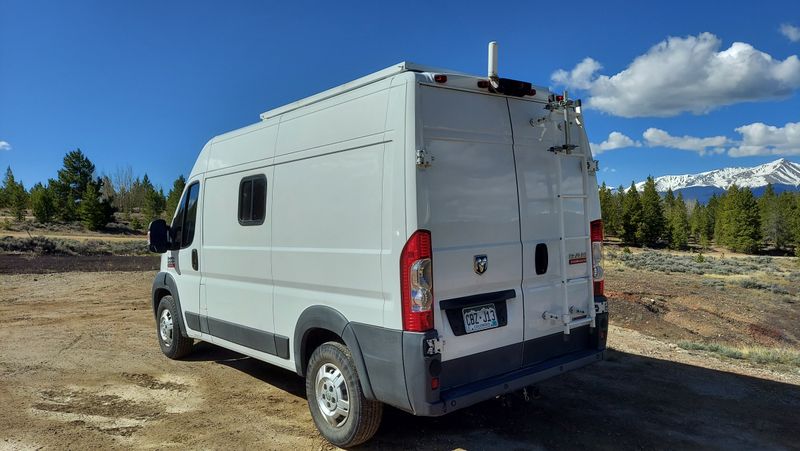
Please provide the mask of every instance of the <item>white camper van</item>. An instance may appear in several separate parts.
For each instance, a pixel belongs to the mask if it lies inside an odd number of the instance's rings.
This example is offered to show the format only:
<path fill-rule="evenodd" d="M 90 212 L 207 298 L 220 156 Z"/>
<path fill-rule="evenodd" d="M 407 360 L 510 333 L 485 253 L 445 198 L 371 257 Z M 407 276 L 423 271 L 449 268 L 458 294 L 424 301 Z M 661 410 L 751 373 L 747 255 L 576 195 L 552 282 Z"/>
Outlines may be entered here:
<path fill-rule="evenodd" d="M 423 417 L 442 415 L 603 359 L 607 327 L 606 299 L 603 295 L 602 229 L 594 162 L 583 127 L 580 104 L 530 83 L 499 78 L 492 57 L 486 78 L 403 63 L 263 114 L 259 123 L 212 138 L 200 152 L 171 225 L 155 220 L 149 229 L 150 249 L 164 254 L 153 286 L 152 303 L 161 349 L 174 360 L 190 353 L 194 340 L 206 341 L 293 371 L 306 379 L 308 405 L 317 428 L 333 445 L 352 446 L 368 440 L 378 429 L 384 403 Z"/>

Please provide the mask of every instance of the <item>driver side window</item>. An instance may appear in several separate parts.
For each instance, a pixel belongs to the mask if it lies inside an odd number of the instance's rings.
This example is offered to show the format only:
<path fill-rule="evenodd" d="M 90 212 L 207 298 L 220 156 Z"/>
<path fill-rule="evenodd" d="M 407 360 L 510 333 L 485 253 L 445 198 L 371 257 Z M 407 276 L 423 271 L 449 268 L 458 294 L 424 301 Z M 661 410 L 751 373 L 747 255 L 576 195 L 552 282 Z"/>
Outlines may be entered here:
<path fill-rule="evenodd" d="M 173 240 L 179 242 L 181 250 L 191 245 L 194 235 L 197 210 L 197 203 L 199 195 L 199 182 L 194 182 L 189 186 L 179 204 L 178 209 L 171 225 L 171 231 Z"/>

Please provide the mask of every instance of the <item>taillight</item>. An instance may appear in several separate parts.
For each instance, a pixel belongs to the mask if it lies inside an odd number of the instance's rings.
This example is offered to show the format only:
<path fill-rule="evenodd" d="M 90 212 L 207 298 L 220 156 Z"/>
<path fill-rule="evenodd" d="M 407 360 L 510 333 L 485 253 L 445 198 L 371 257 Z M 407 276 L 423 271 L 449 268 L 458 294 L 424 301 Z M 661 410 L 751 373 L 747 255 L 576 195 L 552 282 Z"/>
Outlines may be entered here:
<path fill-rule="evenodd" d="M 446 75 L 440 74 L 435 74 L 434 77 L 434 81 L 438 83 L 446 83 L 448 78 L 447 77 Z"/>
<path fill-rule="evenodd" d="M 603 224 L 602 220 L 596 220 L 591 222 L 592 262 L 592 274 L 594 286 L 594 295 L 604 295 L 604 283 L 603 260 Z"/>
<path fill-rule="evenodd" d="M 402 312 L 403 330 L 418 332 L 426 331 L 433 328 L 433 290 L 431 234 L 426 230 L 416 230 L 408 240 L 402 251 L 400 261 L 400 270 L 402 305 Z"/>

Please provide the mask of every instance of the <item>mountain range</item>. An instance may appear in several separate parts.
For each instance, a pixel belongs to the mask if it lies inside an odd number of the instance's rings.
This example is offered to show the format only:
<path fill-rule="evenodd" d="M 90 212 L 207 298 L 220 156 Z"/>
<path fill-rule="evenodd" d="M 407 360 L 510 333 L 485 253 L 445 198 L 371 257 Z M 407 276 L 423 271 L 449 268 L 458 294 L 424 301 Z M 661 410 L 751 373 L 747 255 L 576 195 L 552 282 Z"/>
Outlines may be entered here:
<path fill-rule="evenodd" d="M 800 164 L 782 158 L 765 164 L 753 167 L 740 167 L 724 168 L 695 174 L 675 175 L 668 175 L 655 178 L 656 188 L 659 192 L 665 192 L 670 188 L 676 195 L 680 192 L 686 200 L 693 199 L 704 203 L 714 194 L 720 194 L 734 184 L 740 187 L 750 187 L 756 196 L 761 195 L 767 184 L 772 184 L 776 192 L 791 191 L 800 191 Z M 641 191 L 645 182 L 636 183 L 637 189 Z"/>

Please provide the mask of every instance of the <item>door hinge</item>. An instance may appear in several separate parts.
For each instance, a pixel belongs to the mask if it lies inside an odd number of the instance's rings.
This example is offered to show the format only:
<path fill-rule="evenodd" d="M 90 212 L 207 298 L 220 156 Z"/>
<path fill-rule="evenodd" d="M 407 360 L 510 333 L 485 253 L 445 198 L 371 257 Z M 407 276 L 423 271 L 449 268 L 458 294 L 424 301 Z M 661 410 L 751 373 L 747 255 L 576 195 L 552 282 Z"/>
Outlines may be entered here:
<path fill-rule="evenodd" d="M 558 146 L 554 146 L 549 148 L 548 151 L 555 153 L 563 152 L 564 154 L 568 155 L 572 154 L 572 151 L 577 148 L 578 148 L 578 146 L 573 144 L 563 144 L 565 145 Z"/>
<path fill-rule="evenodd" d="M 429 168 L 432 164 L 435 159 L 432 155 L 429 154 L 426 150 L 422 149 L 418 149 L 416 152 L 416 166 L 419 168 Z"/>
<path fill-rule="evenodd" d="M 587 163 L 587 169 L 589 174 L 592 175 L 596 174 L 596 173 L 599 169 L 599 161 L 597 160 L 588 160 Z"/>
<path fill-rule="evenodd" d="M 439 336 L 434 338 L 424 340 L 426 344 L 425 355 L 433 355 L 442 353 L 443 342 Z"/>

